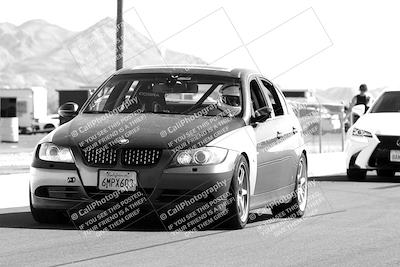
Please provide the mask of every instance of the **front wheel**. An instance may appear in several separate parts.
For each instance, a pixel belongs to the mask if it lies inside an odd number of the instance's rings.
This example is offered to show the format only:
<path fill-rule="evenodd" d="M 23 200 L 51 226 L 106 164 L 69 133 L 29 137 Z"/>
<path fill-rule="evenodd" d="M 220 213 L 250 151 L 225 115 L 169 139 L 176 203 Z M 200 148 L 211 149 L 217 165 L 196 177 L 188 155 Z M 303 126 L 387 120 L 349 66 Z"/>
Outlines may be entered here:
<path fill-rule="evenodd" d="M 273 206 L 271 209 L 273 216 L 277 218 L 296 217 L 300 218 L 304 215 L 306 208 L 307 204 L 308 192 L 308 181 L 307 162 L 306 158 L 303 153 L 299 160 L 297 168 L 296 177 L 296 182 L 295 189 L 292 195 L 285 198 L 281 199 L 283 203 Z M 285 202 L 287 198 L 290 202 Z"/>
<path fill-rule="evenodd" d="M 231 183 L 230 190 L 232 200 L 232 204 L 229 205 L 228 222 L 228 227 L 235 229 L 241 229 L 245 227 L 247 223 L 249 215 L 249 202 L 250 198 L 249 179 L 249 167 L 247 161 L 243 155 L 240 155 L 239 160 L 237 161 Z"/>

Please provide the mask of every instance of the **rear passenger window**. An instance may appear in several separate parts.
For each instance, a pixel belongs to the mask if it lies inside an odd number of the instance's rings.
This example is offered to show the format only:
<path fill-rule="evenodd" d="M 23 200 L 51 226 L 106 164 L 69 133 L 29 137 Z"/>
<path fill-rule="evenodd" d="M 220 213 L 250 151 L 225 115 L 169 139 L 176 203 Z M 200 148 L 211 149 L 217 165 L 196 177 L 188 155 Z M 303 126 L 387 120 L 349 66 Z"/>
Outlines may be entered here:
<path fill-rule="evenodd" d="M 273 85 L 268 82 L 264 80 L 260 80 L 262 81 L 263 89 L 265 93 L 265 95 L 269 97 L 272 104 L 275 115 L 276 116 L 284 115 L 284 110 L 282 106 L 282 104 L 277 92 L 273 86 Z"/>

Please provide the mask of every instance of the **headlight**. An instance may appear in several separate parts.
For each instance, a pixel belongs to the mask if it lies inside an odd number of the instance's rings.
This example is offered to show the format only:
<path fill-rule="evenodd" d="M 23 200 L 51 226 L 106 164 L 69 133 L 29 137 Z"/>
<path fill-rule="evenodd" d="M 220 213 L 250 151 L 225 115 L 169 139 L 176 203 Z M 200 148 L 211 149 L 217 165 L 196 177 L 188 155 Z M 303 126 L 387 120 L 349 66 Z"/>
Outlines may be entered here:
<path fill-rule="evenodd" d="M 364 130 L 356 128 L 354 128 L 352 132 L 352 134 L 353 136 L 368 137 L 372 138 L 373 137 L 371 133 L 371 132 Z"/>
<path fill-rule="evenodd" d="M 51 143 L 44 143 L 40 145 L 39 152 L 39 159 L 46 161 L 60 162 L 73 163 L 74 161 L 71 151 L 69 148 L 62 147 Z"/>
<path fill-rule="evenodd" d="M 184 150 L 177 152 L 171 164 L 171 165 L 178 166 L 200 165 L 217 164 L 223 161 L 226 156 L 228 151 L 226 149 L 215 147 L 204 147 L 196 149 L 188 150 Z"/>

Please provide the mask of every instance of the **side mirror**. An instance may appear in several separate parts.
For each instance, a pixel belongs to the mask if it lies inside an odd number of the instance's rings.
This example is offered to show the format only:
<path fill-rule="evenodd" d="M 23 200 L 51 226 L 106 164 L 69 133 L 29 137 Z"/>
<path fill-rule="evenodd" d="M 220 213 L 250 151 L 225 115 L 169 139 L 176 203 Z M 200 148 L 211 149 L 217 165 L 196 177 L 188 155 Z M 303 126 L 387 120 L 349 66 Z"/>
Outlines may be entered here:
<path fill-rule="evenodd" d="M 359 105 L 357 105 L 352 108 L 352 112 L 357 115 L 361 117 L 365 112 L 366 111 L 365 106 L 366 105 L 361 104 Z"/>
<path fill-rule="evenodd" d="M 71 119 L 76 116 L 79 108 L 78 104 L 77 104 L 73 102 L 67 102 L 59 107 L 58 112 L 58 114 L 62 117 L 66 119 Z"/>
<path fill-rule="evenodd" d="M 263 107 L 255 111 L 255 116 L 251 118 L 251 123 L 259 123 L 264 122 L 268 119 L 271 118 L 272 110 L 270 107 Z"/>

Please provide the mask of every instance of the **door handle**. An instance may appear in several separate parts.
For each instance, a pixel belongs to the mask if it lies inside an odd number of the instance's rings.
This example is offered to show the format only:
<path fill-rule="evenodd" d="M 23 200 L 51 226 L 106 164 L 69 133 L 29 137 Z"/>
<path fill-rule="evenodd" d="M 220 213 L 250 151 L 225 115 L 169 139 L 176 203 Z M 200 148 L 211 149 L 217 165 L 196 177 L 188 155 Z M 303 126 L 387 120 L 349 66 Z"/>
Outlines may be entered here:
<path fill-rule="evenodd" d="M 282 132 L 278 131 L 277 132 L 277 138 L 279 139 L 283 137 L 283 136 Z"/>

